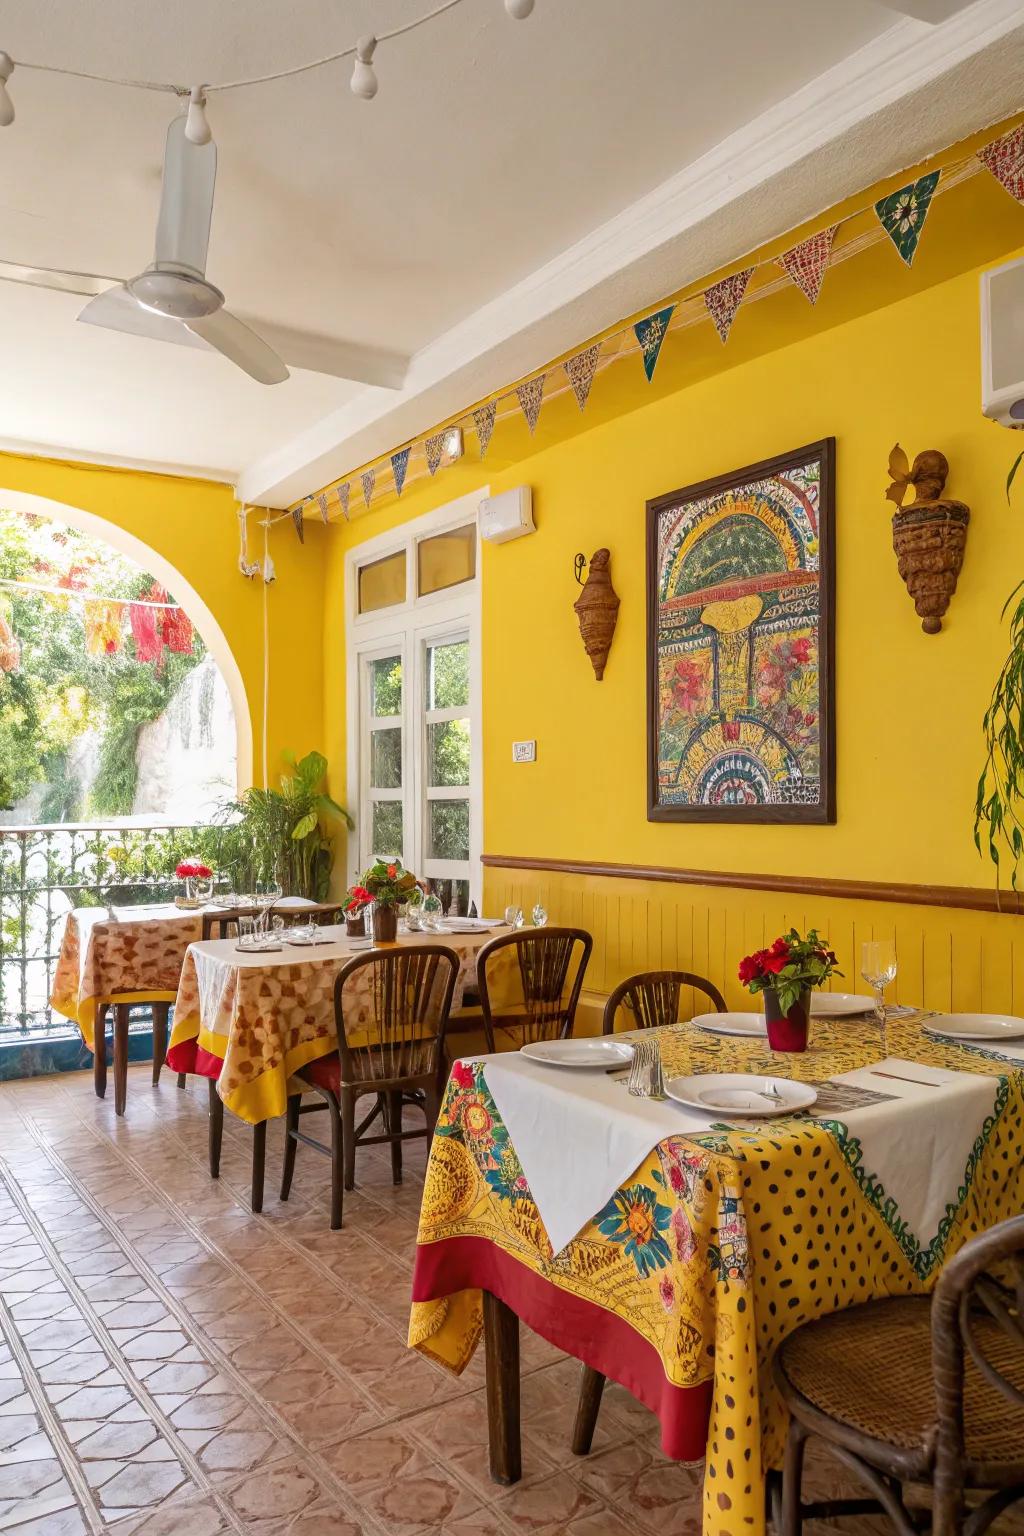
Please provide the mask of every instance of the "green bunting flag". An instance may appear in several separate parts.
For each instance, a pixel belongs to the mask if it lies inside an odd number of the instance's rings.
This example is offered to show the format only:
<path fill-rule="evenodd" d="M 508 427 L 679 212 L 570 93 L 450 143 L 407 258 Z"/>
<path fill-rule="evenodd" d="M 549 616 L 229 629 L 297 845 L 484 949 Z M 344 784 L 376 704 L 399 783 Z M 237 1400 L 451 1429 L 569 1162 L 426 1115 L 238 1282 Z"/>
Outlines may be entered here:
<path fill-rule="evenodd" d="M 889 236 L 902 259 L 909 267 L 913 262 L 933 194 L 941 174 L 937 169 L 875 203 L 875 212 L 884 230 Z"/>
<path fill-rule="evenodd" d="M 636 323 L 633 328 L 641 350 L 643 365 L 647 380 L 651 381 L 657 364 L 662 346 L 675 306 L 671 305 L 659 312 Z"/>

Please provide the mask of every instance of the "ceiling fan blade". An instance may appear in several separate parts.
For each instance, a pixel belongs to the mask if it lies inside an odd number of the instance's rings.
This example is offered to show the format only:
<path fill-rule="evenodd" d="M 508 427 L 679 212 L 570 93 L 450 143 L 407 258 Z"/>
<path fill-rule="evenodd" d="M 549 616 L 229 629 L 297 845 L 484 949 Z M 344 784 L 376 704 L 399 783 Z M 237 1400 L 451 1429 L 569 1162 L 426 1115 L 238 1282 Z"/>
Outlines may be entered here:
<path fill-rule="evenodd" d="M 206 347 L 201 338 L 189 332 L 180 321 L 145 308 L 136 302 L 122 283 L 96 296 L 79 313 L 76 319 L 84 323 L 133 335 L 195 347 Z"/>
<path fill-rule="evenodd" d="M 274 350 L 254 331 L 226 309 L 222 308 L 207 316 L 190 320 L 188 328 L 259 382 L 268 385 L 282 382 L 289 377 L 288 369 Z"/>
<path fill-rule="evenodd" d="M 99 295 L 109 288 L 121 284 L 121 279 L 94 274 L 31 266 L 0 260 L 0 280 L 15 282 L 33 286 L 87 296 Z"/>
<path fill-rule="evenodd" d="M 408 356 L 323 335 L 304 332 L 261 319 L 245 316 L 245 323 L 257 329 L 259 333 L 291 367 L 331 375 L 355 382 L 398 390 L 404 384 L 409 362 Z"/>
<path fill-rule="evenodd" d="M 201 276 L 205 275 L 206 262 L 212 217 L 217 164 L 217 150 L 213 140 L 204 145 L 193 144 L 185 136 L 186 117 L 178 116 L 169 125 L 166 142 L 159 217 L 156 234 L 154 262 L 186 267 Z"/>

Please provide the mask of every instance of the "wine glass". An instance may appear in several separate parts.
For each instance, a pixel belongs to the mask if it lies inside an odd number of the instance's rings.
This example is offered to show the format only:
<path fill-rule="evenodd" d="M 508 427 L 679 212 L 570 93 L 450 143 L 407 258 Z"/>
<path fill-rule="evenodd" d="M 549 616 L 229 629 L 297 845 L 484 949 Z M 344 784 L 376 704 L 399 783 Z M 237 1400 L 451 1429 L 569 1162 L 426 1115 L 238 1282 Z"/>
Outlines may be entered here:
<path fill-rule="evenodd" d="M 443 923 L 443 907 L 440 898 L 433 894 L 429 894 L 424 899 L 421 906 L 423 925 L 425 929 L 432 931 L 441 931 Z"/>
<path fill-rule="evenodd" d="M 531 914 L 533 925 L 538 928 L 544 927 L 548 921 L 548 914 L 542 903 L 538 902 L 533 906 Z"/>
<path fill-rule="evenodd" d="M 519 929 L 523 924 L 523 913 L 521 908 L 514 904 L 509 904 L 504 911 L 504 921 L 507 926 L 513 929 Z"/>
<path fill-rule="evenodd" d="M 888 1054 L 887 1039 L 887 1018 L 883 991 L 896 978 L 898 965 L 894 941 L 888 938 L 863 942 L 861 956 L 861 976 L 872 988 L 875 994 L 876 1011 L 880 1026 L 883 1057 Z"/>

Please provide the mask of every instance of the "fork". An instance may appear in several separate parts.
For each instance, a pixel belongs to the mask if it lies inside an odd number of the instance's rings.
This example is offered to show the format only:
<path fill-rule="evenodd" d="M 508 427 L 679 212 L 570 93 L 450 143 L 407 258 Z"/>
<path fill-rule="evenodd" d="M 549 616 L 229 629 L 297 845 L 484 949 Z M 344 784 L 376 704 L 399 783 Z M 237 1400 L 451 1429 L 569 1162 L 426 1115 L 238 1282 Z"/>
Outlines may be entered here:
<path fill-rule="evenodd" d="M 633 1058 L 630 1064 L 626 1090 L 633 1096 L 648 1097 L 650 1092 L 651 1064 L 649 1045 L 647 1041 L 637 1041 L 634 1046 Z"/>

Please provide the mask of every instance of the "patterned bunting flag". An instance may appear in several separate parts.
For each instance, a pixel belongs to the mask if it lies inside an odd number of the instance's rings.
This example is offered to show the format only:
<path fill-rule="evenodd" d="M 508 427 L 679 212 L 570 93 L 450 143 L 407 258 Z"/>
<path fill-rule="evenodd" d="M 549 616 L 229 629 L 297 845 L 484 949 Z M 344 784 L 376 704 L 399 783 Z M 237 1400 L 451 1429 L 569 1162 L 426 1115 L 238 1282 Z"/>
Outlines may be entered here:
<path fill-rule="evenodd" d="M 651 381 L 657 364 L 662 346 L 675 306 L 671 305 L 661 311 L 634 324 L 634 331 L 641 350 L 643 364 L 647 380 Z"/>
<path fill-rule="evenodd" d="M 735 315 L 743 298 L 750 278 L 754 269 L 750 268 L 732 275 L 711 286 L 704 293 L 705 304 L 712 318 L 723 344 L 727 341 Z"/>
<path fill-rule="evenodd" d="M 292 509 L 291 515 L 295 529 L 300 543 L 304 544 L 304 504 L 302 504 Z"/>
<path fill-rule="evenodd" d="M 496 418 L 497 402 L 492 402 L 473 411 L 473 419 L 478 438 L 480 457 L 482 460 L 486 454 L 494 428 Z"/>
<path fill-rule="evenodd" d="M 933 194 L 941 173 L 936 170 L 875 203 L 875 212 L 884 230 L 888 234 L 900 256 L 908 266 L 912 264 Z"/>
<path fill-rule="evenodd" d="M 323 523 L 327 525 L 329 521 L 328 504 L 328 497 L 325 491 L 318 493 L 316 498 Z"/>
<path fill-rule="evenodd" d="M 1024 123 L 991 144 L 985 146 L 977 152 L 978 158 L 1015 200 L 1024 203 Z"/>
<path fill-rule="evenodd" d="M 441 432 L 430 437 L 425 440 L 425 450 L 428 469 L 431 476 L 435 475 L 444 455 L 446 432 Z"/>
<path fill-rule="evenodd" d="M 338 501 L 345 519 L 347 522 L 349 519 L 350 484 L 347 482 L 337 487 L 337 493 Z"/>
<path fill-rule="evenodd" d="M 399 498 L 402 493 L 407 473 L 409 459 L 411 450 L 407 447 L 397 452 L 391 456 L 391 463 L 396 491 Z"/>
<path fill-rule="evenodd" d="M 833 244 L 838 225 L 834 225 L 805 240 L 779 258 L 779 264 L 813 306 L 816 302 L 830 258 Z"/>
<path fill-rule="evenodd" d="M 542 403 L 545 380 L 546 376 L 542 375 L 517 387 L 515 392 L 532 436 L 538 421 Z"/>
<path fill-rule="evenodd" d="M 582 412 L 586 406 L 597 365 L 601 346 L 595 344 L 565 362 L 564 367 L 579 407 Z"/>
<path fill-rule="evenodd" d="M 369 511 L 371 504 L 375 486 L 376 470 L 371 468 L 363 473 L 361 477 L 362 490 L 365 507 Z"/>

